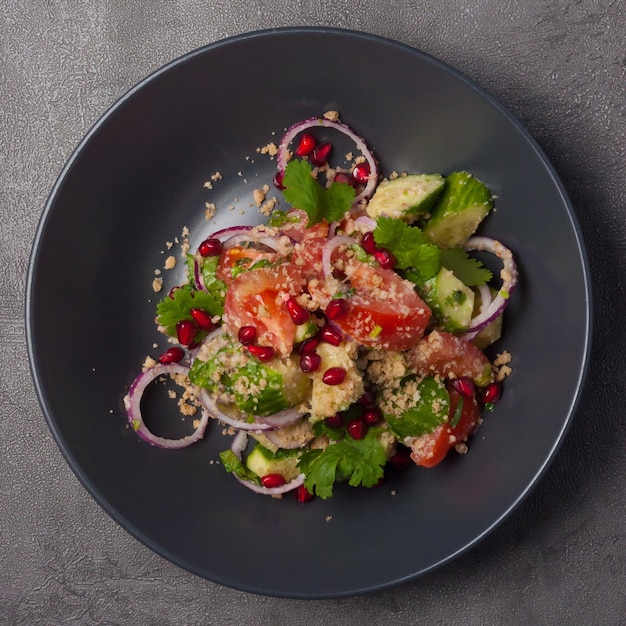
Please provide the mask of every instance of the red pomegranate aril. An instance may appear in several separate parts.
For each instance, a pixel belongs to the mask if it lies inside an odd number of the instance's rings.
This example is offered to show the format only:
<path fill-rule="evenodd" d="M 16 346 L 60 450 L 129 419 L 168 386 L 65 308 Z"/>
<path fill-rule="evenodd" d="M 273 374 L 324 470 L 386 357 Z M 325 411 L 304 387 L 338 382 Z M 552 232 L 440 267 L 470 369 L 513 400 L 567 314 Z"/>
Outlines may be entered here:
<path fill-rule="evenodd" d="M 392 269 L 395 265 L 395 259 L 391 252 L 383 248 L 379 248 L 374 251 L 374 256 L 376 260 L 383 269 Z"/>
<path fill-rule="evenodd" d="M 324 165 L 328 160 L 332 151 L 332 145 L 329 143 L 323 143 L 325 144 L 320 144 L 315 147 L 311 154 L 311 161 L 314 165 L 319 167 Z"/>
<path fill-rule="evenodd" d="M 326 369 L 321 379 L 325 384 L 333 386 L 341 384 L 345 379 L 347 373 L 345 369 L 341 367 L 333 367 Z"/>
<path fill-rule="evenodd" d="M 368 430 L 368 425 L 358 419 L 356 419 L 349 422 L 346 426 L 346 430 L 349 436 L 354 439 L 357 440 L 363 439 L 366 435 Z"/>
<path fill-rule="evenodd" d="M 301 325 L 306 323 L 309 319 L 310 315 L 308 311 L 303 307 L 299 304 L 296 298 L 292 296 L 293 297 L 288 298 L 285 305 L 290 316 L 292 320 L 295 325 Z"/>
<path fill-rule="evenodd" d="M 367 184 L 369 178 L 371 173 L 369 164 L 365 163 L 359 163 L 353 168 L 352 175 L 357 184 Z"/>
<path fill-rule="evenodd" d="M 372 231 L 367 231 L 363 236 L 361 240 L 361 246 L 365 252 L 372 255 L 376 252 L 377 248 L 373 233 Z"/>
<path fill-rule="evenodd" d="M 283 184 L 284 173 L 282 172 L 278 172 L 274 175 L 273 180 L 273 184 L 276 189 L 280 190 L 284 190 L 285 188 Z"/>
<path fill-rule="evenodd" d="M 321 356 L 314 352 L 302 354 L 300 360 L 300 367 L 304 373 L 310 373 L 314 372 L 318 370 L 321 364 Z"/>
<path fill-rule="evenodd" d="M 318 334 L 321 341 L 328 343 L 334 346 L 339 346 L 343 339 L 342 333 L 337 329 L 331 326 L 327 325 L 321 328 Z"/>
<path fill-rule="evenodd" d="M 338 413 L 334 415 L 324 419 L 325 423 L 327 427 L 333 429 L 337 429 L 341 428 L 344 424 L 344 417 Z"/>
<path fill-rule="evenodd" d="M 353 186 L 355 181 L 354 180 L 350 175 L 344 172 L 342 172 L 338 171 L 337 173 L 336 171 L 334 178 L 334 182 L 340 183 L 344 183 Z"/>
<path fill-rule="evenodd" d="M 389 458 L 389 463 L 399 470 L 405 469 L 412 465 L 413 463 L 410 457 L 410 453 L 407 448 L 395 451 L 397 452 Z"/>
<path fill-rule="evenodd" d="M 466 377 L 460 377 L 452 380 L 451 385 L 461 396 L 467 397 L 471 397 L 474 392 L 474 383 L 470 378 Z"/>
<path fill-rule="evenodd" d="M 211 317 L 209 313 L 203 309 L 199 308 L 193 308 L 189 311 L 199 329 L 207 331 L 212 329 L 214 325 L 212 321 Z"/>
<path fill-rule="evenodd" d="M 327 319 L 333 321 L 338 319 L 346 315 L 349 309 L 348 301 L 342 298 L 338 298 L 330 301 L 326 308 L 325 313 Z"/>
<path fill-rule="evenodd" d="M 374 402 L 374 396 L 370 391 L 366 391 L 359 399 L 357 402 L 361 405 L 364 406 L 369 406 L 373 404 Z"/>
<path fill-rule="evenodd" d="M 312 337 L 302 342 L 299 349 L 299 353 L 302 355 L 312 353 L 314 353 L 316 349 L 320 342 L 320 340 L 316 337 Z"/>
<path fill-rule="evenodd" d="M 483 403 L 493 403 L 497 402 L 500 398 L 501 394 L 501 386 L 498 382 L 493 382 L 486 386 L 482 391 L 481 398 Z"/>
<path fill-rule="evenodd" d="M 275 353 L 275 349 L 271 346 L 248 345 L 249 352 L 260 361 L 264 362 L 272 359 Z"/>
<path fill-rule="evenodd" d="M 189 346 L 193 343 L 197 333 L 198 329 L 196 325 L 193 321 L 189 320 L 180 320 L 176 325 L 176 330 L 177 336 L 179 343 L 185 346 Z"/>
<path fill-rule="evenodd" d="M 207 257 L 220 256 L 222 249 L 222 243 L 219 239 L 215 238 L 209 238 L 200 243 L 198 250 L 202 257 Z"/>
<path fill-rule="evenodd" d="M 376 407 L 373 407 L 366 409 L 361 417 L 362 421 L 369 426 L 375 425 L 381 421 L 381 415 L 380 410 Z"/>
<path fill-rule="evenodd" d="M 315 138 L 311 134 L 307 133 L 302 133 L 299 143 L 295 151 L 295 155 L 302 157 L 309 155 L 316 148 L 317 142 Z"/>
<path fill-rule="evenodd" d="M 160 355 L 159 359 L 158 359 L 161 364 L 169 364 L 176 363 L 180 362 L 183 358 L 185 353 L 183 349 L 179 347 L 169 347 L 164 353 Z"/>
<path fill-rule="evenodd" d="M 281 474 L 275 473 L 271 473 L 261 477 L 261 483 L 263 487 L 268 488 L 273 488 L 280 487 L 286 484 L 286 480 Z"/>
<path fill-rule="evenodd" d="M 300 503 L 306 503 L 312 500 L 315 497 L 308 490 L 304 485 L 299 485 L 295 491 L 296 500 Z"/>
<path fill-rule="evenodd" d="M 257 329 L 253 326 L 244 326 L 239 329 L 238 334 L 238 339 L 241 344 L 247 346 L 253 343 L 256 339 L 257 335 Z"/>

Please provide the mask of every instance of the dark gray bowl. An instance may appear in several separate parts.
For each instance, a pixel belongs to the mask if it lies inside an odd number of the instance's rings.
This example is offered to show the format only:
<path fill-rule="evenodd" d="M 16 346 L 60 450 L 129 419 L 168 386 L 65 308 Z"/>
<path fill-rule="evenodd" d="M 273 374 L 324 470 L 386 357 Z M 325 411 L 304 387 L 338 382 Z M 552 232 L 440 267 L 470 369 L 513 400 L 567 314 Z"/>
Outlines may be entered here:
<path fill-rule="evenodd" d="M 287 597 L 337 597 L 381 589 L 419 576 L 472 547 L 507 516 L 536 483 L 555 454 L 577 404 L 589 351 L 590 301 L 587 265 L 578 227 L 562 185 L 541 150 L 511 115 L 468 79 L 436 59 L 404 45 L 365 34 L 339 30 L 299 28 L 247 34 L 206 46 L 170 64 L 127 93 L 91 130 L 68 162 L 50 196 L 35 240 L 28 281 L 27 320 L 28 346 L 35 383 L 47 422 L 68 463 L 91 494 L 118 523 L 160 555 L 209 580 L 250 592 Z M 487 182 L 499 199 L 482 232 L 498 237 L 516 252 L 522 279 L 506 317 L 506 333 L 498 348 L 512 352 L 514 371 L 502 399 L 471 444 L 470 453 L 431 470 L 411 470 L 374 489 L 339 488 L 334 499 L 299 505 L 292 497 L 279 501 L 248 493 L 212 461 L 226 445 L 219 428 L 212 427 L 204 441 L 183 451 L 163 451 L 141 442 L 127 426 L 120 401 L 147 353 L 158 354 L 151 344 L 161 340 L 153 325 L 155 297 L 150 288 L 154 268 L 162 266 L 164 243 L 189 225 L 194 247 L 209 230 L 231 223 L 260 221 L 256 209 L 248 209 L 254 188 L 272 179 L 275 163 L 254 153 L 291 123 L 333 108 L 373 146 L 385 172 L 468 170 Z M 209 199 L 221 207 L 212 226 L 204 221 L 204 203 Z M 224 176 L 212 195 L 202 184 L 218 169 Z M 235 199 L 248 215 L 226 209 Z"/>

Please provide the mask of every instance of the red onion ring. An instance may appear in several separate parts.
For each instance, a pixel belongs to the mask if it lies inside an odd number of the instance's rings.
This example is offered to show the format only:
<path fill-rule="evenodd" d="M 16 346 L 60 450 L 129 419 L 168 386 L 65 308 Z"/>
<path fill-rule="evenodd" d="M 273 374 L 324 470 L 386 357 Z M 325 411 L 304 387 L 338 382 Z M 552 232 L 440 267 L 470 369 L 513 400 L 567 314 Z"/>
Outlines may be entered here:
<path fill-rule="evenodd" d="M 242 431 L 246 431 L 259 432 L 267 430 L 271 430 L 276 427 L 267 423 L 260 423 L 257 421 L 249 422 L 232 418 L 219 409 L 217 403 L 211 396 L 206 389 L 200 389 L 200 400 L 203 406 L 213 418 L 217 419 L 227 425 Z"/>
<path fill-rule="evenodd" d="M 299 421 L 305 413 L 294 407 L 290 407 L 279 412 L 266 416 L 255 416 L 256 421 L 270 426 L 274 428 L 280 428 L 291 425 Z"/>
<path fill-rule="evenodd" d="M 241 478 L 233 474 L 237 481 L 247 488 L 256 493 L 264 495 L 275 496 L 289 492 L 297 488 L 304 483 L 305 475 L 300 473 L 296 478 L 282 486 L 278 487 L 267 488 L 250 481 Z M 230 448 L 240 461 L 242 461 L 242 453 L 247 444 L 247 434 L 241 431 L 234 439 Z"/>
<path fill-rule="evenodd" d="M 194 257 L 194 265 L 193 269 L 194 277 L 194 286 L 196 290 L 205 292 L 206 288 L 202 274 L 201 267 L 201 261 L 202 257 L 197 253 Z"/>
<path fill-rule="evenodd" d="M 331 257 L 335 249 L 342 245 L 349 246 L 354 245 L 358 245 L 358 242 L 354 239 L 350 237 L 340 235 L 336 235 L 328 240 L 323 247 L 322 256 L 322 269 L 324 277 L 327 278 L 332 275 L 332 270 Z"/>
<path fill-rule="evenodd" d="M 358 216 L 354 221 L 354 225 L 361 225 L 365 227 L 367 231 L 373 231 L 376 226 L 376 221 L 368 216 Z"/>
<path fill-rule="evenodd" d="M 502 284 L 493 300 L 489 297 L 490 303 L 485 311 L 482 307 L 478 315 L 470 321 L 470 326 L 462 338 L 469 340 L 473 339 L 477 333 L 497 318 L 504 311 L 517 284 L 518 273 L 512 252 L 497 240 L 486 237 L 472 237 L 464 244 L 464 249 L 468 251 L 487 251 L 496 255 L 503 263 L 503 268 L 500 273 Z"/>
<path fill-rule="evenodd" d="M 148 429 L 143 420 L 140 407 L 141 399 L 146 388 L 149 384 L 161 375 L 183 374 L 187 376 L 189 368 L 180 364 L 158 364 L 137 376 L 131 385 L 128 393 L 124 398 L 124 403 L 130 425 L 140 438 L 154 446 L 169 449 L 180 449 L 188 446 L 202 438 L 210 417 L 208 412 L 203 408 L 200 423 L 193 433 L 180 439 L 172 439 L 160 437 L 154 434 Z"/>
<path fill-rule="evenodd" d="M 370 175 L 364 188 L 354 199 L 354 206 L 362 200 L 371 196 L 377 184 L 378 178 L 378 166 L 374 157 L 364 139 L 359 136 L 348 126 L 341 122 L 335 122 L 322 117 L 312 117 L 297 123 L 288 128 L 282 138 L 278 148 L 277 159 L 277 164 L 278 170 L 282 173 L 287 165 L 288 155 L 288 147 L 295 137 L 301 132 L 307 129 L 321 126 L 334 129 L 348 136 L 355 144 L 357 148 L 364 156 L 370 168 Z"/>
<path fill-rule="evenodd" d="M 222 239 L 225 237 L 231 237 L 237 235 L 244 234 L 250 231 L 254 227 L 251 225 L 241 225 L 239 226 L 234 226 L 225 228 L 217 231 L 207 237 L 208 238 L 213 238 Z"/>

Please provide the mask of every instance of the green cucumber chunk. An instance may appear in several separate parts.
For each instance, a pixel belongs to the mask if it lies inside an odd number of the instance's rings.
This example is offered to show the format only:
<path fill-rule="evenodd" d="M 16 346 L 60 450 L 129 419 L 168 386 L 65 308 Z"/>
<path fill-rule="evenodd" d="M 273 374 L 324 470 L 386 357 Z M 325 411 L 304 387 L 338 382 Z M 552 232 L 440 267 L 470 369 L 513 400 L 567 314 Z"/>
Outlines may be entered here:
<path fill-rule="evenodd" d="M 486 185 L 467 172 L 452 172 L 445 180 L 445 186 L 439 200 L 430 217 L 424 226 L 423 231 L 432 243 L 444 249 L 462 246 L 468 238 L 472 236 L 481 222 L 487 215 L 493 207 L 493 199 Z"/>
<path fill-rule="evenodd" d="M 256 444 L 248 456 L 245 462 L 246 467 L 261 478 L 269 474 L 280 474 L 288 482 L 297 477 L 300 473 L 296 466 L 301 454 L 301 450 L 279 450 L 275 453 L 269 450 L 260 444 Z"/>
<path fill-rule="evenodd" d="M 391 180 L 382 181 L 378 186 L 366 209 L 369 216 L 375 220 L 382 215 L 412 223 L 417 219 L 430 213 L 444 188 L 445 180 L 440 174 L 412 174 Z"/>

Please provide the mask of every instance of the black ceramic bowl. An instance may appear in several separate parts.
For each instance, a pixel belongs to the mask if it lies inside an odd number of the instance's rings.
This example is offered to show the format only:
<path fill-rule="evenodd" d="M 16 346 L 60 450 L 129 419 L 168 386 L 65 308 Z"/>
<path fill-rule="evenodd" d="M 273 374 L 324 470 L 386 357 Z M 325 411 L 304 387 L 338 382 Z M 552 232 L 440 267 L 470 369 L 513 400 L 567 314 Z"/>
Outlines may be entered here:
<path fill-rule="evenodd" d="M 33 376 L 46 419 L 68 463 L 94 498 L 124 528 L 162 556 L 207 579 L 249 592 L 288 597 L 336 597 L 380 589 L 415 578 L 467 550 L 499 524 L 535 485 L 556 452 L 576 406 L 587 361 L 590 321 L 588 271 L 578 228 L 564 189 L 542 151 L 513 117 L 471 81 L 439 61 L 412 48 L 373 36 L 340 30 L 299 28 L 247 34 L 213 44 L 180 58 L 140 83 L 111 108 L 87 135 L 65 167 L 49 198 L 34 244 L 28 284 L 27 333 Z M 163 266 L 165 243 L 189 226 L 192 248 L 210 231 L 229 224 L 260 222 L 259 212 L 251 206 L 253 189 L 272 179 L 276 163 L 254 150 L 278 138 L 290 123 L 333 109 L 372 145 L 385 171 L 443 172 L 466 169 L 485 181 L 497 197 L 497 211 L 489 217 L 481 232 L 501 238 L 515 253 L 521 273 L 520 285 L 507 312 L 505 334 L 498 347 L 512 352 L 514 372 L 495 411 L 489 415 L 466 456 L 450 458 L 435 469 L 409 471 L 374 489 L 337 488 L 334 499 L 300 505 L 292 498 L 277 500 L 249 493 L 213 462 L 226 443 L 215 423 L 203 441 L 181 452 L 156 449 L 139 440 L 127 424 L 120 401 L 147 354 L 158 355 L 163 343 L 153 324 L 156 297 L 151 288 L 154 269 Z M 206 201 L 217 203 L 217 217 L 207 224 L 204 211 Z M 203 185 L 216 170 L 224 175 L 211 191 Z M 175 270 L 166 287 L 183 276 Z"/>

